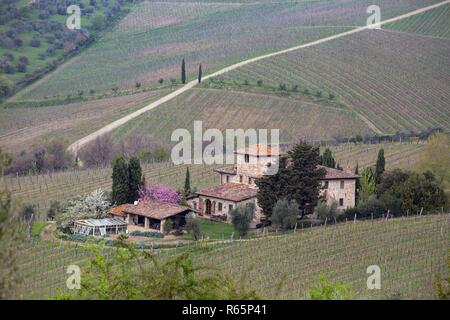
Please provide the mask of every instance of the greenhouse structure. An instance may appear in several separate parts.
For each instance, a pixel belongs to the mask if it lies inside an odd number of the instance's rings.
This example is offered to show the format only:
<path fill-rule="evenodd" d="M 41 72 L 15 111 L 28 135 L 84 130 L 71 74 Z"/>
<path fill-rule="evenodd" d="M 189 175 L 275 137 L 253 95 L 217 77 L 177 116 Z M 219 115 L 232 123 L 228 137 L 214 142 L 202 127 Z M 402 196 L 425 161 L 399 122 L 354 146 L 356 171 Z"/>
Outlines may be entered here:
<path fill-rule="evenodd" d="M 104 236 L 108 234 L 114 234 L 127 233 L 127 223 L 123 220 L 119 218 L 105 218 L 101 219 L 93 219 L 79 220 L 75 221 L 74 226 L 74 233 L 89 236 Z"/>

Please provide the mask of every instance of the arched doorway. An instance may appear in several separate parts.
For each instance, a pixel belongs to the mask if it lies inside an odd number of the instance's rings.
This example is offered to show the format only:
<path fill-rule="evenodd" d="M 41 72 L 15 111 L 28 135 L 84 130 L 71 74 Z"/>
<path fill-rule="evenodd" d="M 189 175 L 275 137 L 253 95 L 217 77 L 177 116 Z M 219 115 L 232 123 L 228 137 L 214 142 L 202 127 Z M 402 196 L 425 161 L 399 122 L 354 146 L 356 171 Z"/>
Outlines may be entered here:
<path fill-rule="evenodd" d="M 211 206 L 212 208 L 211 201 L 208 199 L 206 199 L 205 204 L 205 214 L 210 215 L 211 213 Z"/>

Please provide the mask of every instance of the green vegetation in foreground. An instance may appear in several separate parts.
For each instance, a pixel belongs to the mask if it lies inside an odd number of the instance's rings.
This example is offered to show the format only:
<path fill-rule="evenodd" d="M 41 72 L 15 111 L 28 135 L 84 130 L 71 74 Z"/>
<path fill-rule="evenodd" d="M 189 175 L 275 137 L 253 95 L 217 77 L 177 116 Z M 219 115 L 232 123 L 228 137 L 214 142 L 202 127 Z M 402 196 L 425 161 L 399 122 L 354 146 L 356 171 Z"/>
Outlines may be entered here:
<path fill-rule="evenodd" d="M 49 223 L 50 222 L 42 221 L 37 221 L 33 222 L 33 223 L 31 232 L 33 237 L 38 238 L 40 238 L 41 233 L 44 227 L 46 227 Z"/>

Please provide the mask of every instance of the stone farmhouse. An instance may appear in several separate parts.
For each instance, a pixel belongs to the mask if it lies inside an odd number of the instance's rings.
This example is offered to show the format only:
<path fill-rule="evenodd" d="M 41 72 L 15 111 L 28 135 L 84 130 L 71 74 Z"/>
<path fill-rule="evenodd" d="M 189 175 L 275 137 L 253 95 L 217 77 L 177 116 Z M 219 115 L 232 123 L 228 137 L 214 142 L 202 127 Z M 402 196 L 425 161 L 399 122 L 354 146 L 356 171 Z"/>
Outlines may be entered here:
<path fill-rule="evenodd" d="M 264 216 L 260 207 L 258 206 L 256 197 L 258 189 L 255 183 L 255 179 L 259 178 L 271 168 L 280 155 L 280 149 L 269 146 L 256 145 L 241 149 L 236 151 L 236 165 L 228 166 L 214 170 L 220 175 L 221 184 L 216 186 L 204 189 L 196 192 L 197 196 L 189 200 L 191 206 L 200 216 L 212 217 L 226 221 L 230 221 L 230 211 L 237 206 L 249 203 L 255 204 L 255 222 L 259 222 Z M 343 210 L 355 206 L 356 186 L 356 181 L 358 176 L 352 173 L 331 168 L 322 167 L 326 169 L 326 175 L 322 182 L 323 188 L 321 192 L 323 197 L 329 205 L 335 200 L 338 205 L 338 210 Z"/>

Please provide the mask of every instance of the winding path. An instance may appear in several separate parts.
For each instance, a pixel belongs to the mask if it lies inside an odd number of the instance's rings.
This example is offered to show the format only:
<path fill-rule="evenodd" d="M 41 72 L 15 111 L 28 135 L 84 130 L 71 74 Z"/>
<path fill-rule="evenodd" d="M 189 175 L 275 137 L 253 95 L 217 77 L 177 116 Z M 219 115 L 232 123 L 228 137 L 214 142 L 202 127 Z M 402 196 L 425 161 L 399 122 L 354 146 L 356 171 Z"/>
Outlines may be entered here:
<path fill-rule="evenodd" d="M 367 30 L 373 29 L 389 23 L 401 20 L 436 8 L 450 3 L 450 0 L 446 0 L 436 4 L 412 11 L 408 13 L 389 19 L 380 22 L 370 26 L 364 26 L 318 40 L 279 51 L 245 60 L 222 69 L 216 72 L 203 77 L 203 80 L 218 76 L 243 66 L 257 61 L 297 50 L 310 47 Z M 80 149 L 87 144 L 93 141 L 100 136 L 113 131 L 122 125 L 146 112 L 151 110 L 159 106 L 164 103 L 169 101 L 185 92 L 198 84 L 197 79 L 189 82 L 182 87 L 171 93 L 132 113 L 111 123 L 104 127 L 76 141 L 69 146 L 68 150 L 76 157 Z M 358 115 L 371 129 L 379 134 L 384 133 L 379 129 L 368 119 L 357 112 Z"/>

